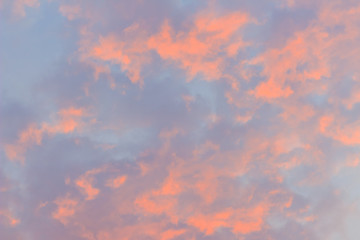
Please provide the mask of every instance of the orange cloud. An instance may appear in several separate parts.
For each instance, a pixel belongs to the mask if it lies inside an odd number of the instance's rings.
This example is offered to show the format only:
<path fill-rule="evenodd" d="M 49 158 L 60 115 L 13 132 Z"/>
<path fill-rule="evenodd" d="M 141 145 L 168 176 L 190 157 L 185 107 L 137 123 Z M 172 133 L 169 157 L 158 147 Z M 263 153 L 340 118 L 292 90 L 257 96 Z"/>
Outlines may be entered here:
<path fill-rule="evenodd" d="M 236 121 L 236 122 L 244 124 L 251 120 L 252 118 L 252 116 L 248 114 L 249 115 L 237 115 L 235 119 Z"/>
<path fill-rule="evenodd" d="M 5 223 L 10 225 L 11 226 L 15 226 L 19 224 L 20 222 L 20 220 L 14 217 L 10 211 L 8 210 L 3 210 L 5 209 L 1 210 L 0 208 L 0 224 L 1 223 L 3 219 Z M 2 216 L 4 219 L 1 218 Z"/>
<path fill-rule="evenodd" d="M 285 98 L 293 94 L 293 90 L 289 87 L 283 88 L 285 87 L 283 87 L 273 80 L 268 80 L 270 81 L 264 82 L 262 83 L 257 86 L 255 90 L 255 96 L 258 98 L 264 98 L 268 99 L 279 98 Z"/>
<path fill-rule="evenodd" d="M 241 220 L 236 221 L 233 226 L 233 231 L 236 233 L 247 234 L 261 230 L 264 223 L 264 218 L 266 214 L 268 208 L 262 205 L 259 205 L 254 208 L 248 210 L 244 210 L 240 211 L 240 216 L 239 216 Z"/>
<path fill-rule="evenodd" d="M 123 30 L 123 36 L 122 40 L 118 40 L 113 34 L 105 37 L 101 36 L 100 35 L 98 44 L 88 44 L 85 40 L 81 58 L 86 61 L 91 60 L 92 65 L 96 66 L 96 71 L 95 75 L 98 75 L 99 71 L 109 73 L 107 63 L 119 65 L 131 81 L 133 83 L 139 84 L 140 86 L 144 83 L 140 73 L 143 65 L 148 62 L 147 49 L 144 39 L 145 37 L 138 24 L 134 24 Z M 103 64 L 99 64 L 98 59 L 104 62 Z"/>
<path fill-rule="evenodd" d="M 319 128 L 322 133 L 325 133 L 327 129 L 333 121 L 333 117 L 331 116 L 324 116 L 319 119 Z"/>
<path fill-rule="evenodd" d="M 188 224 L 189 224 L 197 228 L 201 231 L 205 233 L 207 235 L 212 235 L 216 230 L 217 229 L 221 227 L 228 227 L 230 223 L 229 224 L 229 219 L 233 214 L 233 213 L 232 209 L 228 209 L 214 214 L 203 215 L 205 214 L 200 214 L 193 216 L 188 219 Z"/>
<path fill-rule="evenodd" d="M 99 194 L 100 190 L 96 188 L 94 188 L 91 184 L 88 179 L 79 179 L 76 181 L 76 185 L 80 188 L 81 188 L 85 195 L 87 195 L 86 201 L 87 200 L 91 200 L 93 199 Z"/>
<path fill-rule="evenodd" d="M 115 78 L 110 77 L 113 65 L 118 65 L 133 83 L 141 86 L 146 76 L 147 63 L 155 53 L 165 62 L 173 64 L 186 72 L 189 80 L 199 74 L 208 80 L 225 79 L 226 87 L 218 83 L 212 83 L 210 101 L 196 106 L 201 110 L 194 116 L 191 107 L 195 97 L 181 94 L 188 91 L 201 100 L 203 92 L 197 93 L 199 86 L 185 85 L 175 97 L 181 97 L 188 111 L 182 122 L 170 120 L 153 140 L 147 141 L 145 145 L 131 142 L 129 152 L 134 153 L 134 161 L 118 161 L 118 155 L 122 148 L 96 141 L 93 146 L 97 152 L 103 153 L 107 161 L 116 161 L 111 167 L 107 165 L 84 172 L 76 178 L 65 177 L 65 187 L 77 192 L 73 195 L 68 194 L 44 205 L 43 212 L 55 204 L 51 217 L 64 224 L 66 229 L 80 238 L 105 240 L 120 239 L 194 239 L 200 235 L 222 234 L 221 228 L 226 228 L 226 234 L 232 234 L 239 238 L 260 231 L 259 235 L 272 234 L 271 224 L 267 225 L 266 219 L 272 214 L 286 218 L 297 230 L 296 222 L 300 224 L 300 230 L 306 232 L 309 222 L 315 222 L 318 216 L 312 214 L 313 209 L 299 210 L 298 204 L 314 203 L 312 196 L 301 192 L 305 182 L 306 188 L 325 179 L 327 169 L 338 173 L 337 168 L 358 167 L 360 161 L 356 154 L 337 164 L 325 152 L 328 142 L 317 141 L 324 136 L 337 141 L 331 144 L 337 157 L 343 150 L 342 145 L 360 145 L 360 122 L 353 115 L 349 119 L 347 114 L 356 114 L 355 104 L 359 102 L 358 86 L 352 88 L 349 96 L 344 97 L 335 90 L 345 73 L 352 74 L 359 62 L 357 51 L 359 8 L 335 10 L 331 3 L 319 9 L 319 14 L 306 28 L 295 33 L 282 45 L 262 51 L 249 51 L 259 55 L 251 60 L 240 60 L 239 51 L 250 44 L 243 41 L 242 30 L 251 20 L 247 13 L 239 12 L 224 13 L 222 8 L 197 13 L 178 29 L 168 21 L 159 20 L 163 24 L 159 32 L 151 33 L 146 29 L 146 24 L 135 23 L 119 33 L 104 28 L 109 34 L 98 37 L 97 33 L 83 34 L 84 39 L 80 40 L 80 59 L 94 68 L 94 83 L 104 76 L 113 81 L 111 86 L 116 88 Z M 9 159 L 25 160 L 26 151 L 34 145 L 40 145 L 50 136 L 57 134 L 80 134 L 85 125 L 88 114 L 84 109 L 71 107 L 58 111 L 53 121 L 30 125 L 18 135 L 16 142 L 5 145 L 5 152 Z M 76 18 L 86 9 L 75 6 L 63 5 L 58 10 L 71 21 Z M 312 103 L 313 99 L 307 96 L 320 91 L 330 97 L 325 107 Z M 280 113 L 261 112 L 265 101 L 269 101 Z M 18 220 L 0 211 L 0 216 L 7 224 L 16 225 Z M 331 34 L 327 28 L 344 24 L 344 34 Z M 85 147 L 86 137 L 77 136 L 74 141 L 78 147 Z M 223 98 L 216 95 L 225 89 L 227 102 L 236 106 L 226 106 Z M 80 166 L 86 169 L 93 164 L 101 164 L 102 159 Z M 291 7 L 299 4 L 291 0 L 281 0 Z M 136 152 L 144 146 L 152 146 L 137 156 Z M 316 194 L 316 205 L 321 205 L 322 196 Z M 105 125 L 113 114 L 104 114 Z M 153 133 L 159 130 L 157 123 L 155 127 L 147 130 Z M 137 113 L 124 119 L 132 119 L 142 115 Z M 92 214 L 99 216 L 100 221 L 93 221 Z M 97 138 L 100 132 L 96 131 L 90 138 Z M 311 165 L 300 169 L 294 169 L 300 165 Z M 148 97 L 147 93 L 139 92 L 140 96 Z M 265 39 L 260 48 L 267 46 Z M 292 197 L 294 186 L 297 192 Z M 239 62 L 234 69 L 233 62 Z M 256 86 L 259 79 L 265 79 Z M 98 130 L 108 129 L 108 125 Z M 98 205 L 97 211 L 91 212 Z"/>
<path fill-rule="evenodd" d="M 190 80 L 198 74 L 202 74 L 207 80 L 214 80 L 225 76 L 222 72 L 226 59 L 235 57 L 239 50 L 249 45 L 249 43 L 244 42 L 242 38 L 241 30 L 250 20 L 248 14 L 241 12 L 234 12 L 227 14 L 219 14 L 215 11 L 209 10 L 196 15 L 192 21 L 194 26 L 189 28 L 188 31 L 180 31 L 176 32 L 171 26 L 169 21 L 164 21 L 163 25 L 159 33 L 153 34 L 146 32 L 145 28 L 138 23 L 135 23 L 125 29 L 118 35 L 111 34 L 107 36 L 100 36 L 97 43 L 91 43 L 92 34 L 84 34 L 84 40 L 82 41 L 80 50 L 81 54 L 80 58 L 94 67 L 96 80 L 101 72 L 110 75 L 108 66 L 112 64 L 119 65 L 131 81 L 142 86 L 144 81 L 141 73 L 143 66 L 151 60 L 151 50 L 156 51 L 162 59 L 170 61 L 186 71 Z M 111 85 L 115 86 L 114 81 Z"/>
<path fill-rule="evenodd" d="M 325 116 L 327 115 L 323 116 L 319 119 L 319 131 L 326 136 L 338 141 L 345 145 L 356 145 L 360 144 L 360 128 L 359 121 L 357 121 L 349 123 L 341 116 Z"/>
<path fill-rule="evenodd" d="M 65 225 L 68 223 L 68 219 L 74 215 L 76 211 L 76 207 L 78 206 L 79 202 L 76 200 L 71 198 L 67 195 L 66 197 L 56 199 L 54 202 L 57 206 L 57 210 L 56 210 L 52 213 L 52 217 L 57 220 L 58 220 Z"/>
<path fill-rule="evenodd" d="M 109 38 L 100 37 L 99 41 L 99 45 L 94 47 L 93 50 L 92 55 L 95 57 L 105 61 L 115 61 L 116 63 L 120 63 L 126 65 L 130 63 L 130 60 L 128 56 L 124 54 L 122 49 L 124 48 L 125 43 L 116 41 L 117 40 L 113 37 L 107 37 Z"/>
<path fill-rule="evenodd" d="M 293 126 L 297 126 L 299 123 L 308 121 L 309 120 L 313 117 L 315 116 L 316 112 L 312 106 L 307 104 L 303 104 L 303 103 L 297 101 L 293 102 L 289 101 L 284 102 L 280 103 L 283 109 L 283 113 L 280 115 L 287 124 L 293 124 Z"/>
<path fill-rule="evenodd" d="M 240 12 L 231 13 L 223 16 L 219 16 L 210 12 L 205 12 L 198 15 L 194 21 L 194 27 L 187 32 L 175 32 L 171 27 L 167 21 L 163 24 L 161 32 L 150 37 L 148 41 L 148 47 L 155 50 L 164 59 L 171 60 L 178 64 L 187 71 L 189 75 L 189 79 L 192 79 L 196 74 L 200 73 L 204 75 L 207 80 L 217 79 L 222 76 L 221 70 L 224 59 L 219 55 L 223 52 L 229 57 L 234 56 L 238 50 L 246 45 L 239 34 L 239 30 L 249 21 L 247 14 Z"/>
<path fill-rule="evenodd" d="M 94 199 L 99 193 L 101 191 L 93 186 L 94 178 L 95 175 L 100 173 L 106 170 L 106 168 L 104 167 L 102 168 L 96 168 L 88 171 L 77 179 L 75 182 L 75 183 L 81 190 L 84 195 L 86 195 L 86 200 L 90 200 Z"/>
<path fill-rule="evenodd" d="M 360 160 L 359 158 L 354 158 L 356 159 L 349 160 L 346 162 L 346 166 L 351 167 L 355 167 L 359 166 Z"/>
<path fill-rule="evenodd" d="M 29 125 L 27 129 L 20 133 L 17 142 L 14 144 L 5 144 L 5 150 L 7 157 L 11 160 L 20 160 L 22 163 L 25 159 L 24 155 L 27 149 L 34 145 L 41 145 L 44 134 L 57 134 L 62 133 L 67 134 L 72 132 L 79 128 L 82 123 L 79 119 L 85 115 L 85 114 L 83 109 L 77 109 L 72 107 L 68 109 L 63 109 L 57 112 L 58 118 L 53 124 L 46 123 L 42 123 L 41 127 L 38 127 L 34 124 Z"/>
<path fill-rule="evenodd" d="M 269 49 L 249 62 L 247 62 L 251 65 L 263 64 L 264 68 L 261 73 L 269 80 L 259 84 L 252 93 L 257 97 L 271 100 L 277 98 L 286 98 L 295 92 L 297 96 L 313 91 L 319 91 L 318 87 L 314 88 L 309 82 L 317 81 L 325 77 L 329 77 L 331 74 L 329 63 L 330 59 L 328 58 L 329 52 L 329 46 L 333 45 L 335 41 L 333 39 L 329 40 L 327 30 L 315 24 L 302 31 L 296 32 L 286 43 L 284 47 Z M 294 90 L 289 86 L 295 83 L 302 86 L 298 89 Z"/>
<path fill-rule="evenodd" d="M 306 146 L 297 135 L 291 135 L 290 134 L 283 136 L 279 135 L 272 139 L 272 148 L 271 150 L 274 155 L 277 156 L 281 154 L 288 153 L 293 150 L 297 148 L 306 148 Z"/>
<path fill-rule="evenodd" d="M 152 214 L 158 215 L 165 214 L 170 217 L 172 222 L 177 223 L 178 219 L 178 217 L 175 211 L 175 207 L 177 204 L 177 199 L 173 197 L 165 197 L 161 195 L 150 193 L 152 194 L 146 194 L 137 198 L 135 202 L 135 205 L 139 207 L 147 213 Z"/>
<path fill-rule="evenodd" d="M 186 229 L 181 229 L 177 230 L 171 229 L 166 231 L 161 234 L 161 240 L 170 240 L 176 237 L 180 236 L 186 232 Z"/>
<path fill-rule="evenodd" d="M 189 218 L 188 221 L 189 224 L 194 226 L 207 235 L 211 235 L 218 229 L 222 227 L 228 227 L 232 228 L 234 233 L 248 234 L 254 232 L 261 230 L 264 223 L 264 218 L 267 210 L 264 206 L 260 205 L 256 207 L 248 209 L 235 209 L 229 208 L 217 213 L 209 214 L 206 215 L 202 214 L 195 215 Z"/>
<path fill-rule="evenodd" d="M 113 179 L 109 179 L 107 182 L 106 186 L 113 188 L 118 188 L 122 185 L 124 184 L 127 179 L 127 176 L 125 175 L 121 176 L 119 176 Z"/>
<path fill-rule="evenodd" d="M 169 176 L 166 178 L 160 191 L 154 193 L 156 194 L 158 193 L 164 195 L 176 195 L 180 193 L 181 193 L 182 189 L 181 183 L 177 180 L 178 175 L 177 177 L 174 172 L 170 172 Z"/>
<path fill-rule="evenodd" d="M 346 145 L 359 145 L 360 143 L 360 127 L 357 126 L 347 127 L 341 129 L 340 127 L 339 131 L 334 135 L 333 134 L 333 138 L 341 142 Z"/>

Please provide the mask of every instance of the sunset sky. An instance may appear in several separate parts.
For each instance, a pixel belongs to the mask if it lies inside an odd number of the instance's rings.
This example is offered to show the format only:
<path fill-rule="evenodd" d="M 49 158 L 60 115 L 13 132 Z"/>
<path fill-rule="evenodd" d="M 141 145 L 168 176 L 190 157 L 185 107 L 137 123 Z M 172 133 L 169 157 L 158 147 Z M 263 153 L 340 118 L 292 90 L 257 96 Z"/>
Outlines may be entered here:
<path fill-rule="evenodd" d="M 360 240 L 360 0 L 0 0 L 0 240 Z"/>

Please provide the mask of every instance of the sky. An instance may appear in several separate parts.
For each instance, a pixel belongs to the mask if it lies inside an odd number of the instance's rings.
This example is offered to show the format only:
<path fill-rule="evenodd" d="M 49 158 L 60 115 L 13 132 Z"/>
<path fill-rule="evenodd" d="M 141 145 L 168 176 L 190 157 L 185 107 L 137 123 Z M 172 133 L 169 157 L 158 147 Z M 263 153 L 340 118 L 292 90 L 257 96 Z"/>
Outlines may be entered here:
<path fill-rule="evenodd" d="M 360 0 L 196 0 L 0 0 L 0 240 L 290 240 L 359 240 L 360 233 Z"/>

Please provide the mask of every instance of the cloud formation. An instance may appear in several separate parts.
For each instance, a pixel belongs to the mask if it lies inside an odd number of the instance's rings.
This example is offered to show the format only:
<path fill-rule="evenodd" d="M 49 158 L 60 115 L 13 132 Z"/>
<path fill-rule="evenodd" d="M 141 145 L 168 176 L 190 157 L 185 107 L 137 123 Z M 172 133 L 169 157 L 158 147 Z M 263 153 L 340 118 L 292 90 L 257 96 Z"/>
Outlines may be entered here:
<path fill-rule="evenodd" d="M 89 240 L 190 239 L 343 239 L 356 240 L 360 234 L 356 223 L 360 221 L 360 193 L 357 186 L 359 180 L 360 108 L 360 29 L 360 5 L 356 0 L 336 1 L 209 1 L 71 1 L 0 1 L 0 10 L 4 39 L 0 56 L 1 86 L 0 121 L 0 236 L 6 240 L 19 239 Z M 31 49 L 31 51 L 18 55 L 14 49 Z"/>

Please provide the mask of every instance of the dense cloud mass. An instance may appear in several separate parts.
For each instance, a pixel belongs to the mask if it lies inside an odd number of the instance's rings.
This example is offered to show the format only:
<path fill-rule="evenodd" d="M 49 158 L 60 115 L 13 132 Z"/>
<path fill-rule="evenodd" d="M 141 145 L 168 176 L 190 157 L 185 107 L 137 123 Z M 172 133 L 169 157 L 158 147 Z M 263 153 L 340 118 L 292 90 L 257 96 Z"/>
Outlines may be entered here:
<path fill-rule="evenodd" d="M 0 54 L 0 117 L 0 239 L 5 240 L 194 240 L 232 240 L 358 240 L 360 217 L 360 2 L 356 0 L 263 0 L 257 1 L 121 0 L 0 0 L 1 49 Z"/>

